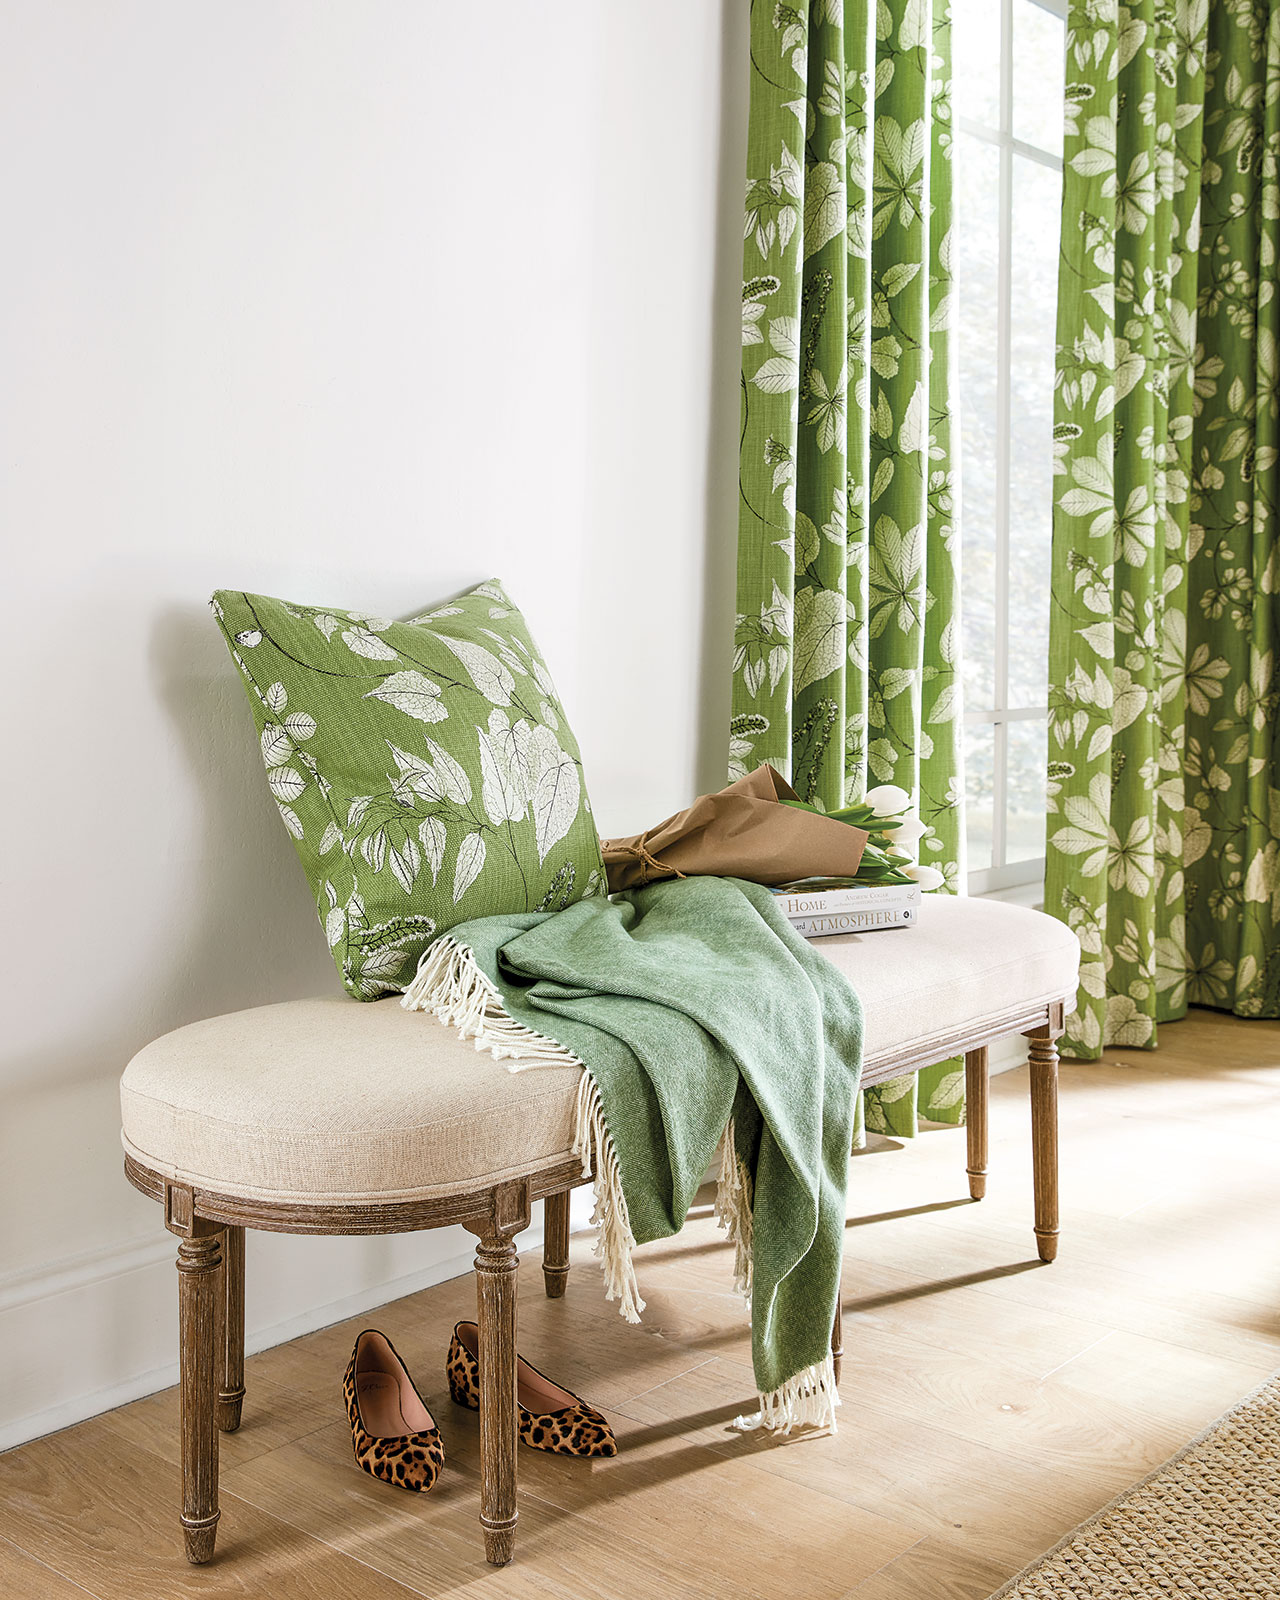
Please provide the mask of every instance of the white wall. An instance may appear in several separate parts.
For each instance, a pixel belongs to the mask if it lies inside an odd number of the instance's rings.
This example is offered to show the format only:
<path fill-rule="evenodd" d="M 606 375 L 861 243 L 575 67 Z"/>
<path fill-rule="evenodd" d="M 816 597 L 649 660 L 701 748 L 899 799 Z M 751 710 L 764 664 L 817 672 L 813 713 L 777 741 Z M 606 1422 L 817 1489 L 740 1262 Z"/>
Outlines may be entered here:
<path fill-rule="evenodd" d="M 0 0 L 0 512 L 5 582 L 1 801 L 4 1017 L 0 1082 L 0 1446 L 169 1382 L 176 1346 L 172 1239 L 122 1177 L 114 1085 L 130 1054 L 164 1029 L 223 1010 L 337 988 L 301 870 L 265 791 L 246 702 L 204 604 L 219 584 L 403 615 L 459 587 L 499 573 L 529 615 L 576 724 L 598 818 L 606 832 L 641 827 L 722 779 L 736 495 L 738 221 L 745 156 L 746 7 L 742 0 L 491 0 L 481 8 L 432 0 L 225 0 L 206 8 L 151 0 Z M 373 1242 L 250 1237 L 250 1339 L 255 1348 L 465 1267 L 468 1242 L 455 1231 Z"/>

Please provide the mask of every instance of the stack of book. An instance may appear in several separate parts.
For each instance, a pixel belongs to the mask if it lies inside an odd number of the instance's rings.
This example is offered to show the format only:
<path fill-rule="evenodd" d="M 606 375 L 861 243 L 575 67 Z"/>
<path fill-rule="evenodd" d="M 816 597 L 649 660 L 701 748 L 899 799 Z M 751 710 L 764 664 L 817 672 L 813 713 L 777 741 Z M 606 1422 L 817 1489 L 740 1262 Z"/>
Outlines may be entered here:
<path fill-rule="evenodd" d="M 912 926 L 918 919 L 922 891 L 917 884 L 856 885 L 839 887 L 822 887 L 822 879 L 782 885 L 773 891 L 782 909 L 798 932 L 808 938 L 847 933 L 857 933 Z"/>

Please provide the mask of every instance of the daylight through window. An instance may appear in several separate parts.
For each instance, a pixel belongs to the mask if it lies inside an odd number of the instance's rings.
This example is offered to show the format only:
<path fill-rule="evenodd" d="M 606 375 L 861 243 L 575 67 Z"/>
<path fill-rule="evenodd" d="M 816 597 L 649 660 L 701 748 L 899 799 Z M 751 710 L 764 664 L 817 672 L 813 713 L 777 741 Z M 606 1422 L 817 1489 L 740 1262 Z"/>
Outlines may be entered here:
<path fill-rule="evenodd" d="M 958 367 L 962 439 L 963 616 L 965 661 L 965 744 L 970 892 L 1010 890 L 1043 882 L 1055 319 L 1061 176 L 1065 0 L 953 0 L 956 226 L 955 268 L 959 292 Z"/>

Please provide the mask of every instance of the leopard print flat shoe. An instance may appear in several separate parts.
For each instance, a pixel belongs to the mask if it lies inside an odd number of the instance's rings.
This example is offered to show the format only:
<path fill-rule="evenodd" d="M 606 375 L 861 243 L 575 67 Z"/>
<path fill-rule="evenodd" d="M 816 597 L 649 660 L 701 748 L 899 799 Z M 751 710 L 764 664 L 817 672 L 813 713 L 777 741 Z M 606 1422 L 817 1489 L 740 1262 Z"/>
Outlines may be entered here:
<path fill-rule="evenodd" d="M 520 1440 L 534 1449 L 580 1457 L 615 1457 L 619 1451 L 611 1425 L 601 1413 L 564 1388 L 558 1386 L 521 1357 L 517 1356 L 517 1391 Z M 472 1320 L 457 1323 L 447 1357 L 446 1372 L 453 1402 L 474 1409 L 479 1408 L 478 1328 Z"/>
<path fill-rule="evenodd" d="M 370 1329 L 359 1334 L 345 1375 L 343 1389 L 356 1463 L 372 1476 L 400 1488 L 424 1494 L 435 1486 L 444 1462 L 444 1448 L 438 1427 L 390 1341 L 380 1332 Z"/>

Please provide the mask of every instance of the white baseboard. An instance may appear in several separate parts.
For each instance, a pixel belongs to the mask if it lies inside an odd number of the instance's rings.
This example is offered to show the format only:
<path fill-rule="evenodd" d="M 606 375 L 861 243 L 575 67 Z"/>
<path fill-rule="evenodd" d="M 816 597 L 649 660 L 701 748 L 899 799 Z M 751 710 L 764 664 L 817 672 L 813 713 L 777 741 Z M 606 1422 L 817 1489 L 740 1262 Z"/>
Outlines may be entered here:
<path fill-rule="evenodd" d="M 0 1276 L 0 1444 L 1 1452 L 173 1385 L 177 1380 L 176 1240 L 157 1226 L 156 1232 Z M 246 1350 L 253 1354 L 438 1283 L 471 1272 L 475 1242 L 459 1227 L 413 1234 L 357 1239 L 313 1239 L 251 1232 L 248 1238 Z M 576 1232 L 589 1228 L 593 1201 L 589 1187 L 580 1187 L 571 1196 L 571 1228 Z M 541 1206 L 537 1206 L 531 1227 L 517 1239 L 520 1250 L 540 1247 L 543 1235 Z"/>
<path fill-rule="evenodd" d="M 134 1240 L 0 1278 L 0 1347 L 8 1353 L 0 1381 L 0 1452 L 64 1428 L 174 1384 L 178 1380 L 175 1240 L 162 1233 L 158 1239 Z M 387 1240 L 343 1240 L 348 1288 L 334 1295 L 335 1273 L 309 1270 L 296 1248 L 301 1241 L 259 1234 L 250 1236 L 247 1352 L 264 1350 L 472 1270 L 474 1246 L 459 1228 L 402 1237 L 425 1258 L 407 1270 L 376 1276 L 382 1251 L 360 1247 L 385 1245 Z M 301 1269 L 302 1294 L 295 1294 L 296 1309 L 285 1309 L 278 1294 L 254 1296 L 254 1245 Z M 518 1242 L 523 1250 L 542 1244 L 541 1210 Z M 360 1283 L 362 1256 L 376 1274 Z M 255 1298 L 271 1301 L 254 1321 Z"/>
<path fill-rule="evenodd" d="M 81 1289 L 171 1259 L 176 1249 L 170 1237 L 164 1233 L 132 1242 L 105 1246 L 54 1262 L 0 1274 L 0 1314 L 69 1292 Z"/>
<path fill-rule="evenodd" d="M 1025 1065 L 1029 1058 L 1029 1050 L 1028 1041 L 1021 1036 L 1014 1034 L 1001 1039 L 988 1047 L 988 1072 L 991 1077 Z"/>

